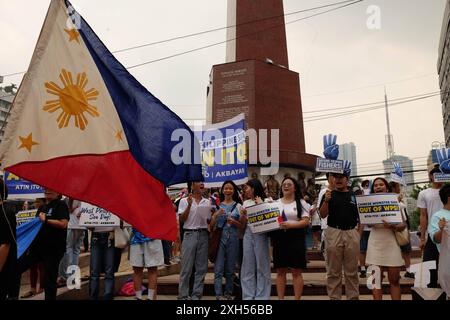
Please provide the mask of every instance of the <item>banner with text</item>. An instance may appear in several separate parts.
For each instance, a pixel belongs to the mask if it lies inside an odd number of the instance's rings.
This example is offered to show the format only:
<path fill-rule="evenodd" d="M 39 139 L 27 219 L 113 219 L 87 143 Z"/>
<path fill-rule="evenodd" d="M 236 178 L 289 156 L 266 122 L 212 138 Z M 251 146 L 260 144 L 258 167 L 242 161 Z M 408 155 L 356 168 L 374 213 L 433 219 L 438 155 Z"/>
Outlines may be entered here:
<path fill-rule="evenodd" d="M 34 210 L 19 211 L 16 215 L 16 220 L 17 226 L 19 226 L 35 218 L 36 217 L 37 209 L 32 209 Z"/>
<path fill-rule="evenodd" d="M 200 140 L 201 155 L 203 170 L 205 187 L 221 187 L 223 183 L 228 180 L 232 180 L 238 185 L 246 183 L 248 179 L 247 167 L 246 146 L 245 117 L 243 113 L 231 119 L 220 123 L 204 126 L 199 131 L 197 127 L 193 128 L 195 135 Z"/>
<path fill-rule="evenodd" d="M 279 229 L 280 225 L 278 219 L 281 215 L 282 210 L 282 206 L 280 202 L 274 202 L 270 203 L 264 203 L 256 205 L 246 208 L 247 212 L 247 223 L 251 231 L 256 234 L 263 233 Z"/>
<path fill-rule="evenodd" d="M 42 187 L 25 180 L 24 180 L 17 176 L 13 174 L 8 172 L 4 172 L 5 178 L 5 182 L 8 189 L 8 199 L 14 200 L 15 199 L 29 199 L 44 198 L 44 190 Z"/>
<path fill-rule="evenodd" d="M 84 202 L 82 202 L 80 206 L 80 216 L 79 225 L 87 227 L 120 227 L 120 218 L 110 212 L 106 210 L 92 205 Z M 124 222 L 124 226 L 130 226 L 130 225 Z"/>
<path fill-rule="evenodd" d="M 321 158 L 317 158 L 316 165 L 316 171 L 318 172 L 333 173 L 341 173 L 341 175 L 344 171 L 343 160 L 336 160 Z"/>
<path fill-rule="evenodd" d="M 356 196 L 356 200 L 361 224 L 369 225 L 378 224 L 383 224 L 382 219 L 389 223 L 402 223 L 403 221 L 398 200 L 398 196 L 395 194 L 386 193 L 382 194 L 378 193 L 379 194 L 375 194 L 360 196 Z"/>

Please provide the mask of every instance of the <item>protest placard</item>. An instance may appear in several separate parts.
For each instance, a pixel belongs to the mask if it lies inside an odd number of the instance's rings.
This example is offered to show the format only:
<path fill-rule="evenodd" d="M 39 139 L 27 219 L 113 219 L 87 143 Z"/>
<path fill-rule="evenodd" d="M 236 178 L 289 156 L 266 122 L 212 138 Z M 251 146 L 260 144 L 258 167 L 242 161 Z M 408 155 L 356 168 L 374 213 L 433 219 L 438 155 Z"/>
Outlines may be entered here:
<path fill-rule="evenodd" d="M 92 205 L 84 202 L 82 202 L 80 206 L 80 216 L 79 225 L 87 227 L 120 227 L 120 218 L 110 212 L 106 210 Z M 129 224 L 124 223 L 124 226 L 129 226 Z"/>
<path fill-rule="evenodd" d="M 8 198 L 12 200 L 17 199 L 29 199 L 44 198 L 44 191 L 42 187 L 25 180 L 24 180 L 17 176 L 9 172 L 5 172 L 5 182 L 8 189 Z"/>
<path fill-rule="evenodd" d="M 434 178 L 434 181 L 437 183 L 443 183 L 450 182 L 450 174 L 440 173 L 435 173 L 433 174 Z"/>
<path fill-rule="evenodd" d="M 406 186 L 405 178 L 403 177 L 401 177 L 394 173 L 391 173 L 390 178 L 391 181 L 394 182 L 395 182 L 404 186 Z"/>
<path fill-rule="evenodd" d="M 16 215 L 16 220 L 17 226 L 19 226 L 35 218 L 36 217 L 37 209 L 35 209 L 31 210 L 19 211 Z"/>
<path fill-rule="evenodd" d="M 449 298 L 450 296 L 450 223 L 448 220 L 446 226 L 443 231 L 441 243 L 439 261 L 438 276 L 438 280 L 441 287 L 446 293 Z"/>
<path fill-rule="evenodd" d="M 398 200 L 398 196 L 396 194 L 384 193 L 382 194 L 378 193 L 376 194 L 356 196 L 356 200 L 361 224 L 369 225 L 378 224 L 383 224 L 382 219 L 383 220 L 389 223 L 402 223 L 403 221 Z"/>
<path fill-rule="evenodd" d="M 272 202 L 270 203 L 264 203 L 252 206 L 247 208 L 247 223 L 251 231 L 256 234 L 263 233 L 280 229 L 278 219 L 281 215 L 282 210 L 282 206 L 280 202 Z"/>
<path fill-rule="evenodd" d="M 316 165 L 316 171 L 318 172 L 341 173 L 341 175 L 344 171 L 344 164 L 343 160 L 336 160 L 320 158 L 317 158 Z"/>

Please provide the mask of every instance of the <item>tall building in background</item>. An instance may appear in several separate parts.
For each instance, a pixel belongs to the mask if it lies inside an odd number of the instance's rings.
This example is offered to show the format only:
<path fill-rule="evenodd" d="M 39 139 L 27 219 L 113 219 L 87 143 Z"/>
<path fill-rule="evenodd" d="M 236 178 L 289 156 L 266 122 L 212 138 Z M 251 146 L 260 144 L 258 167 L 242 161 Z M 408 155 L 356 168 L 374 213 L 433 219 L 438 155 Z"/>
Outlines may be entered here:
<path fill-rule="evenodd" d="M 0 143 L 3 139 L 4 133 L 6 126 L 8 115 L 14 98 L 14 94 L 8 93 L 0 89 Z"/>
<path fill-rule="evenodd" d="M 350 141 L 350 143 L 339 144 L 339 159 L 351 161 L 352 166 L 351 167 L 352 172 L 351 175 L 353 176 L 357 176 L 357 166 L 356 151 L 356 147 L 354 143 Z"/>
<path fill-rule="evenodd" d="M 305 172 L 307 178 L 314 174 L 317 156 L 306 153 L 303 122 L 299 74 L 289 69 L 283 2 L 282 0 L 228 0 L 228 19 L 226 63 L 213 66 L 210 75 L 210 83 L 207 89 L 207 124 L 215 123 L 227 120 L 244 112 L 248 129 L 279 129 L 279 150 L 263 150 L 264 153 L 279 152 L 279 160 L 280 170 L 277 177 L 280 181 L 287 172 L 296 178 L 299 172 Z M 261 159 L 258 155 L 258 165 L 249 165 L 249 174 L 260 173 Z"/>
<path fill-rule="evenodd" d="M 450 148 L 450 103 L 449 99 L 450 93 L 450 49 L 450 0 L 447 0 L 443 21 L 440 40 L 438 58 L 437 69 L 439 76 L 439 85 L 442 93 L 441 95 L 443 122 L 445 141 L 446 146 Z"/>

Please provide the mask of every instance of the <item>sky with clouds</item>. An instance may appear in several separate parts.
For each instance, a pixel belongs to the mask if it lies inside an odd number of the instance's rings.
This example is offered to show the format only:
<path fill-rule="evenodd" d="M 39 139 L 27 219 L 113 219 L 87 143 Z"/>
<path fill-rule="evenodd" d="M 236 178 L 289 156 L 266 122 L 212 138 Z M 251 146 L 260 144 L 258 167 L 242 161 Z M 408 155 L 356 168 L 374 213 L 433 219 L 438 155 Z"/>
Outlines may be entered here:
<path fill-rule="evenodd" d="M 383 101 L 385 83 L 389 100 L 439 91 L 437 70 L 438 48 L 446 0 L 366 0 L 353 6 L 287 25 L 287 35 L 290 69 L 299 73 L 304 115 L 305 119 L 314 115 L 310 111 Z M 196 32 L 225 26 L 227 19 L 227 0 L 196 0 L 192 1 L 174 0 L 158 1 L 136 0 L 125 1 L 111 0 L 73 0 L 72 2 L 106 45 L 112 51 Z M 206 118 L 206 90 L 212 65 L 224 63 L 226 46 L 222 44 L 214 47 L 129 70 L 143 85 L 186 121 Z M 305 137 L 307 153 L 322 155 L 322 135 L 332 132 L 338 136 L 338 143 L 355 142 L 359 173 L 376 173 L 381 171 L 381 161 L 386 158 L 385 145 L 386 126 L 384 109 L 323 120 L 305 122 Z M 27 70 L 50 0 L 0 0 L 0 75 Z M 432 141 L 444 142 L 440 97 L 431 98 L 390 107 L 391 130 L 394 137 L 395 153 L 413 158 L 416 169 L 423 169 Z M 134 65 L 225 40 L 227 33 L 223 30 L 204 35 L 116 54 L 117 58 L 126 66 Z M 284 0 L 284 8 L 287 13 L 331 3 L 339 0 Z M 371 4 L 380 7 L 380 29 L 371 30 L 366 26 L 370 15 L 366 11 Z M 287 22 L 318 12 L 314 11 L 286 17 Z M 20 83 L 22 75 L 5 78 L 5 83 Z M 417 173 L 416 180 L 423 181 L 427 176 L 423 173 Z"/>

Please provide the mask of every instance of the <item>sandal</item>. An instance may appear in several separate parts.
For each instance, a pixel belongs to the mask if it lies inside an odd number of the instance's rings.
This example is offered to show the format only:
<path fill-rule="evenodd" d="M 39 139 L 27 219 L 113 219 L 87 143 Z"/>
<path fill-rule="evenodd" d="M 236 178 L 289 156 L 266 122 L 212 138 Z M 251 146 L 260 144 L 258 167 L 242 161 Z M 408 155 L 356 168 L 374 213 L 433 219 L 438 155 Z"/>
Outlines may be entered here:
<path fill-rule="evenodd" d="M 30 298 L 36 295 L 36 293 L 32 291 L 30 291 L 24 294 L 25 295 L 20 296 L 20 298 L 25 299 Z"/>

